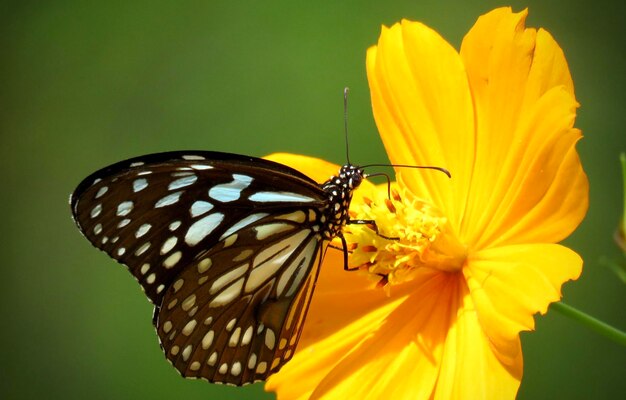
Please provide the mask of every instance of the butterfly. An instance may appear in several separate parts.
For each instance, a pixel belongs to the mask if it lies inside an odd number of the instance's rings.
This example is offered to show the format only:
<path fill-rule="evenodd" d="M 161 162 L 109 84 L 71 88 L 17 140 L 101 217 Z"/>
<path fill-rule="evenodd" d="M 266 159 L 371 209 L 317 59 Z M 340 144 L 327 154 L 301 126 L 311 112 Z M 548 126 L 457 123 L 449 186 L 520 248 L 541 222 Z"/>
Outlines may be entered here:
<path fill-rule="evenodd" d="M 334 176 L 321 185 L 305 175 L 287 166 L 263 159 L 227 153 L 200 151 L 181 151 L 147 155 L 116 163 L 93 173 L 79 184 L 70 199 L 73 217 L 82 234 L 96 247 L 127 267 L 154 306 L 153 322 L 166 358 L 185 377 L 204 378 L 211 382 L 239 385 L 265 380 L 292 358 L 302 331 L 326 245 L 337 236 L 344 245 L 344 261 L 347 255 L 341 229 L 350 222 L 348 211 L 353 192 L 365 177 L 363 169 L 348 163 Z"/>

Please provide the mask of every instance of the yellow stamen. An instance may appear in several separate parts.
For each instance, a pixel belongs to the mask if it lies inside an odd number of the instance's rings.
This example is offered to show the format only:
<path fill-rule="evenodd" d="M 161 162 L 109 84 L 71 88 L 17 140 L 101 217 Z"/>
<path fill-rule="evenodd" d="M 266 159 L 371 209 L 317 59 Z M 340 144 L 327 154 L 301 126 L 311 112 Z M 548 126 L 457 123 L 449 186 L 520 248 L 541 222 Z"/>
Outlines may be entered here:
<path fill-rule="evenodd" d="M 407 200 L 408 194 L 401 195 L 395 188 L 391 194 L 391 199 L 387 198 L 387 191 L 378 191 L 373 198 L 367 198 L 360 204 L 353 203 L 352 212 L 356 214 L 355 219 L 370 220 L 376 221 L 376 227 L 368 225 L 352 225 L 349 230 L 344 231 L 346 240 L 350 243 L 349 247 L 351 251 L 350 267 L 367 271 L 377 282 L 377 286 L 382 287 L 388 292 L 391 286 L 410 281 L 420 268 L 429 268 L 449 272 L 459 271 L 464 264 L 467 254 L 466 247 L 462 245 L 453 233 L 446 218 L 434 206 L 420 199 Z"/>

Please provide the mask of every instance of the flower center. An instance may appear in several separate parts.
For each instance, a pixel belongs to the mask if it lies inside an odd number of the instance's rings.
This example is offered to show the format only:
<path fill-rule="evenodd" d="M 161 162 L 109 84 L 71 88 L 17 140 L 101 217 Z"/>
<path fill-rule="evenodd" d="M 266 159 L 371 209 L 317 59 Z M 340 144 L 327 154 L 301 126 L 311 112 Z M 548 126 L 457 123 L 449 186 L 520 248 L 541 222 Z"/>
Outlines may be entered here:
<path fill-rule="evenodd" d="M 422 267 L 448 272 L 460 271 L 465 261 L 468 251 L 452 231 L 447 219 L 441 212 L 428 202 L 418 199 L 407 200 L 408 194 L 404 192 L 403 197 L 394 189 L 391 193 L 391 199 L 387 195 L 387 191 L 377 191 L 373 199 L 365 197 L 363 202 L 354 202 L 350 214 L 352 220 L 376 220 L 376 226 L 351 224 L 343 231 L 351 254 L 349 262 L 351 268 L 357 268 L 368 273 L 378 280 L 378 285 L 389 291 L 391 286 L 409 281 Z"/>

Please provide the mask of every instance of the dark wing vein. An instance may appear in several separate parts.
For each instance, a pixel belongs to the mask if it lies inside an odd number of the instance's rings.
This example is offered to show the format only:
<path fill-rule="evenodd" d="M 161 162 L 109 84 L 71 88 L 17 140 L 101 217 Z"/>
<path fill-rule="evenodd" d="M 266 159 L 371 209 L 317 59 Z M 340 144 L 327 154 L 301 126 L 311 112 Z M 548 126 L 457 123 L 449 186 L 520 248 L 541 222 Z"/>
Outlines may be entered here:
<path fill-rule="evenodd" d="M 321 235 L 314 230 L 314 225 L 300 221 L 301 213 L 306 215 L 316 210 L 294 209 L 279 216 L 270 215 L 249 225 L 223 240 L 196 259 L 193 266 L 184 270 L 166 293 L 155 323 L 166 356 L 183 376 L 204 378 L 212 382 L 240 385 L 266 379 L 292 357 L 299 338 L 319 267 L 320 251 L 322 244 Z"/>
<path fill-rule="evenodd" d="M 225 233 L 230 234 L 251 221 L 267 214 L 280 213 L 293 207 L 309 206 L 320 210 L 325 204 L 325 194 L 313 181 L 296 171 L 283 165 L 256 158 L 215 152 L 170 152 L 150 155 L 132 159 L 104 168 L 85 179 L 72 195 L 71 205 L 74 218 L 79 228 L 92 244 L 128 267 L 133 276 L 139 281 L 149 299 L 158 306 L 165 292 L 181 272 L 221 240 Z"/>

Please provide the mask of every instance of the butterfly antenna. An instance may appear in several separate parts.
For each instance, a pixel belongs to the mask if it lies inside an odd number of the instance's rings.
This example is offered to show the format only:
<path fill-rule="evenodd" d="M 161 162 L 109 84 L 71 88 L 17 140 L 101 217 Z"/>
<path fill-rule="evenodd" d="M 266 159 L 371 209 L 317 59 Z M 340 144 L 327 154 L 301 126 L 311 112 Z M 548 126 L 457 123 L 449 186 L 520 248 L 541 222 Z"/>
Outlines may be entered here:
<path fill-rule="evenodd" d="M 345 87 L 343 93 L 344 91 L 344 133 L 345 137 L 346 157 L 347 163 L 350 164 L 349 153 L 348 127 L 348 100 L 349 88 Z"/>
<path fill-rule="evenodd" d="M 404 164 L 371 164 L 360 167 L 362 168 L 375 167 L 397 167 L 402 168 L 425 169 L 429 169 L 439 171 L 443 173 L 449 177 L 447 178 L 452 178 L 451 173 L 446 169 L 441 167 L 433 166 L 406 165 Z"/>

